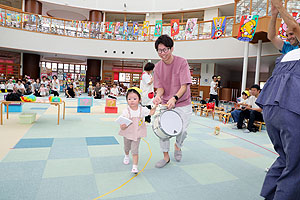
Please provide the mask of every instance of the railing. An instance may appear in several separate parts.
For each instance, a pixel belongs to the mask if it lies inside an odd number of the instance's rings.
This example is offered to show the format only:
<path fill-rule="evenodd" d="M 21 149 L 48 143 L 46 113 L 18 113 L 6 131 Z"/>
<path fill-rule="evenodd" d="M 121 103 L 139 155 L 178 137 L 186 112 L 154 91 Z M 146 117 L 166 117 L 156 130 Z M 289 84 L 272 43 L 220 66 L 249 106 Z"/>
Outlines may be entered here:
<path fill-rule="evenodd" d="M 99 28 L 101 28 L 101 22 L 85 21 L 76 21 L 49 17 L 20 11 L 5 7 L 0 6 L 0 26 L 36 32 L 81 38 L 87 38 L 105 40 L 150 41 L 155 41 L 157 37 L 154 37 L 155 25 L 149 25 L 149 36 L 142 36 L 142 24 L 139 24 L 139 36 L 132 35 L 133 24 L 128 24 L 128 35 L 123 35 L 123 23 L 121 23 L 117 31 L 115 31 L 116 22 L 112 24 L 113 33 L 107 33 Z M 187 38 L 185 34 L 185 29 L 186 23 L 180 23 L 179 28 L 179 34 L 173 37 L 174 40 L 181 41 L 211 39 L 212 25 L 212 20 L 208 21 L 202 21 L 198 22 L 190 38 Z M 221 37 L 232 37 L 232 29 L 234 21 L 234 17 L 227 17 L 226 26 L 226 33 Z M 163 24 L 162 34 L 166 34 L 171 35 L 171 24 Z"/>

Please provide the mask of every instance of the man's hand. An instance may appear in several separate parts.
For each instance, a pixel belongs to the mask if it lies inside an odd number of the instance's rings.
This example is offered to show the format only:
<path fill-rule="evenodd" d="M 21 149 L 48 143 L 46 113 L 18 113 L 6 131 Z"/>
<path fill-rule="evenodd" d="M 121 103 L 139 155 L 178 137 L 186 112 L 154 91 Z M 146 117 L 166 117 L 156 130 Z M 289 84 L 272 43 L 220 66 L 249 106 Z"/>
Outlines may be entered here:
<path fill-rule="evenodd" d="M 246 108 L 244 109 L 251 110 L 252 110 L 252 107 L 250 106 L 246 106 Z"/>
<path fill-rule="evenodd" d="M 275 6 L 274 7 L 273 3 L 271 3 L 271 15 L 277 18 L 277 17 L 279 13 L 279 12 Z"/>
<path fill-rule="evenodd" d="M 172 99 L 171 97 L 167 103 L 168 110 L 169 109 L 171 109 L 175 107 L 176 100 L 175 97 L 172 97 Z"/>
<path fill-rule="evenodd" d="M 282 0 L 271 0 L 271 2 L 275 7 L 282 6 Z"/>
<path fill-rule="evenodd" d="M 157 106 L 158 105 L 161 103 L 161 98 L 157 95 L 156 95 L 153 101 L 153 104 Z"/>
<path fill-rule="evenodd" d="M 121 124 L 120 127 L 121 130 L 125 130 L 127 128 L 126 124 Z"/>

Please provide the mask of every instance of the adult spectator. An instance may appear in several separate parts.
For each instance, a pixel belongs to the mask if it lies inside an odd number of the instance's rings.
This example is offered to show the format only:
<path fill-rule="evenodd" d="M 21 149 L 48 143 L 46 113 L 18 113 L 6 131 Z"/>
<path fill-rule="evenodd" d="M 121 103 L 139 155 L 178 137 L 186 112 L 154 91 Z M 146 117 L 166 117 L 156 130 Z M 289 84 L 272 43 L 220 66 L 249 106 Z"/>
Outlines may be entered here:
<path fill-rule="evenodd" d="M 263 121 L 262 109 L 255 103 L 257 98 L 258 98 L 260 91 L 260 86 L 256 84 L 251 87 L 251 95 L 248 100 L 248 105 L 245 106 L 242 110 L 240 114 L 237 126 L 238 129 L 242 129 L 244 119 L 249 119 L 248 123 L 247 130 L 243 131 L 246 133 L 252 132 L 256 132 L 257 131 L 257 127 L 254 126 L 254 121 Z"/>
<path fill-rule="evenodd" d="M 213 79 L 210 85 L 210 97 L 209 102 L 215 101 L 217 108 L 218 106 L 218 93 L 217 89 L 218 87 L 217 76 L 215 75 L 211 77 L 213 78 L 211 79 Z"/>
<path fill-rule="evenodd" d="M 101 87 L 99 82 L 97 82 L 93 92 L 93 95 L 95 99 L 101 99 Z"/>
<path fill-rule="evenodd" d="M 70 84 L 67 89 L 66 91 L 67 97 L 68 98 L 75 98 L 75 89 L 73 88 L 73 84 Z"/>
<path fill-rule="evenodd" d="M 15 84 L 14 89 L 17 93 L 22 94 L 26 93 L 25 92 L 25 88 L 24 85 L 20 79 L 19 81 L 18 79 L 17 84 Z"/>

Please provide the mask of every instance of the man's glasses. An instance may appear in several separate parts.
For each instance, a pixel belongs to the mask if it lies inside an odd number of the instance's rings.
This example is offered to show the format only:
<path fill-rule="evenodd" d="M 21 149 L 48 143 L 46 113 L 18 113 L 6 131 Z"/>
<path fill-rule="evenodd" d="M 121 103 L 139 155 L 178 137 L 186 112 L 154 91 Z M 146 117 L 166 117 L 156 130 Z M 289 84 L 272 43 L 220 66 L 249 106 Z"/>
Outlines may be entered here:
<path fill-rule="evenodd" d="M 171 48 L 165 48 L 161 49 L 157 49 L 157 51 L 159 54 L 163 53 L 167 53 L 170 49 Z"/>

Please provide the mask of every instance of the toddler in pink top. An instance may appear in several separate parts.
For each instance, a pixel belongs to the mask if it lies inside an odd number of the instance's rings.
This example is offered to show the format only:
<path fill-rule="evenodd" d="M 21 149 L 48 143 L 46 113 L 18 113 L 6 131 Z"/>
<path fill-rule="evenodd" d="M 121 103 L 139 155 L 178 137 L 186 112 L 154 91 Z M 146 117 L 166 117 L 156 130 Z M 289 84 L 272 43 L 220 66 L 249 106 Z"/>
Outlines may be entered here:
<path fill-rule="evenodd" d="M 122 116 L 132 120 L 132 123 L 126 127 L 126 124 L 120 124 L 120 130 L 119 135 L 124 136 L 124 147 L 125 155 L 123 163 L 127 165 L 130 163 L 129 152 L 131 152 L 133 159 L 133 164 L 131 172 L 136 174 L 138 171 L 138 150 L 141 137 L 146 137 L 147 133 L 147 128 L 144 120 L 146 116 L 155 114 L 156 106 L 150 110 L 148 108 L 140 106 L 141 100 L 141 91 L 138 87 L 133 87 L 128 89 L 126 96 L 126 99 L 128 104 L 127 109 L 123 110 Z"/>

